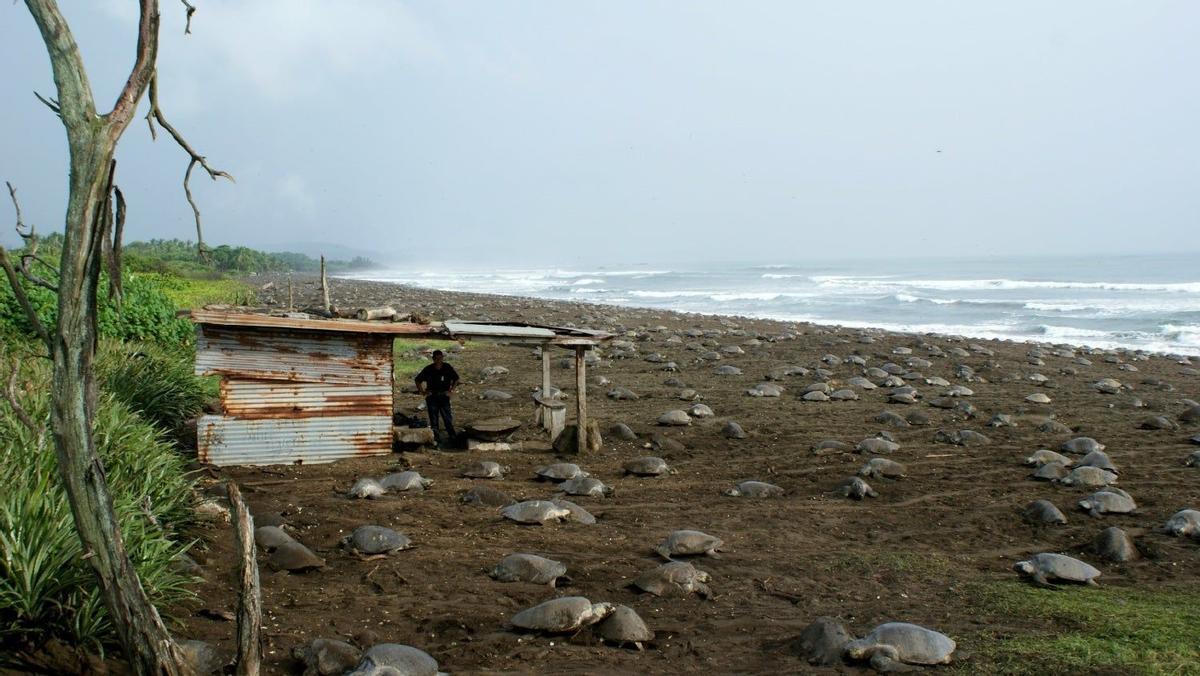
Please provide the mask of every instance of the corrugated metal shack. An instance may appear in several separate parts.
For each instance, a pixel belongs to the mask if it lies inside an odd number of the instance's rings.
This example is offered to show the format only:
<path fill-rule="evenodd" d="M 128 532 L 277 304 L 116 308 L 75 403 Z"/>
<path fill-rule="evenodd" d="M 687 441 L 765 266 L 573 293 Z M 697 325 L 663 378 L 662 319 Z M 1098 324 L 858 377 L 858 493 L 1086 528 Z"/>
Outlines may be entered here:
<path fill-rule="evenodd" d="M 605 334 L 572 328 L 466 322 L 427 325 L 401 322 L 298 318 L 249 313 L 196 310 L 190 315 L 197 328 L 195 373 L 221 376 L 220 399 L 222 414 L 201 416 L 197 428 L 199 461 L 221 466 L 332 462 L 343 458 L 389 454 L 392 448 L 393 377 L 393 340 L 398 336 L 447 339 L 474 338 L 543 346 L 561 344 L 582 356 L 581 340 L 586 350 L 609 337 Z M 544 391 L 549 389 L 548 350 L 544 350 Z M 579 412 L 586 415 L 581 396 Z"/>
<path fill-rule="evenodd" d="M 309 319 L 229 312 L 194 311 L 191 318 L 197 325 L 196 374 L 222 376 L 220 397 L 223 414 L 202 416 L 198 424 L 198 460 L 218 465 L 242 465 L 328 462 L 343 458 L 386 454 L 391 451 L 392 419 L 393 339 L 397 336 L 446 337 L 440 327 L 407 323 Z"/>

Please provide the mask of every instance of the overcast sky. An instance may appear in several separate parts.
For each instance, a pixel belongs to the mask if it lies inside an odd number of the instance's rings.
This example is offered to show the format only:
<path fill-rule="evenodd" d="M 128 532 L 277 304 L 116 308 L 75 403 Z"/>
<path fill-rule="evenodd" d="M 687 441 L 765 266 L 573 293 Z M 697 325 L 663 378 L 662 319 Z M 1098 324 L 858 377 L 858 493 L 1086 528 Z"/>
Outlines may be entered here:
<path fill-rule="evenodd" d="M 1190 1 L 879 2 L 559 2 L 399 2 L 388 0 L 198 0 L 192 35 L 184 37 L 180 3 L 164 0 L 159 99 L 169 118 L 213 164 L 237 176 L 237 185 L 194 179 L 209 241 L 281 249 L 312 241 L 349 246 L 384 262 L 448 258 L 467 266 L 729 259 L 780 261 L 889 255 L 1081 254 L 1200 250 L 1199 3 Z M 48 59 L 24 4 L 0 3 L 0 177 L 18 185 L 28 220 L 60 231 L 65 208 L 66 148 L 62 127 L 31 93 L 54 94 Z M 119 145 L 119 181 L 130 201 L 129 238 L 192 237 L 194 227 L 180 184 L 187 158 L 166 138 L 153 144 L 139 119 Z M 83 50 L 100 106 L 109 109 L 133 59 L 136 0 L 59 0 Z M 2 239 L 11 243 L 11 209 L 0 204 Z"/>

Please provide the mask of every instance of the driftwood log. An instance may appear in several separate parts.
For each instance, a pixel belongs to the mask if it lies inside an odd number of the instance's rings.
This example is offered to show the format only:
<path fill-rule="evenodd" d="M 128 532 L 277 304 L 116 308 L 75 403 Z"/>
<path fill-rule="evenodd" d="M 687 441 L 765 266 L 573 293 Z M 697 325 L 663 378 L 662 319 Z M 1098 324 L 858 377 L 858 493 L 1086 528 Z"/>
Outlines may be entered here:
<path fill-rule="evenodd" d="M 240 676 L 259 676 L 262 651 L 261 629 L 262 623 L 262 609 L 259 571 L 256 560 L 254 529 L 252 517 L 243 500 L 237 485 L 231 481 L 226 485 L 235 537 L 236 550 L 239 556 L 238 577 L 240 584 L 237 614 L 237 656 L 236 673 Z"/>

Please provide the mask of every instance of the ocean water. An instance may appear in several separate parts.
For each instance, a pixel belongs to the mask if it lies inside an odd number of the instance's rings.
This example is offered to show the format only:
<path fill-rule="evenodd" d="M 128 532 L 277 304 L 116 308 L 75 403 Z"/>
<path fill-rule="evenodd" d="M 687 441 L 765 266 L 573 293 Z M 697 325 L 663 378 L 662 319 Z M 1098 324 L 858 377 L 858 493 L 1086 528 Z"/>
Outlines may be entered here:
<path fill-rule="evenodd" d="M 435 289 L 489 293 L 788 320 L 923 333 L 934 332 L 985 338 L 1044 341 L 1106 348 L 1127 347 L 1157 352 L 1200 355 L 1200 258 L 1194 255 L 1121 256 L 1117 257 L 868 261 L 825 263 L 775 261 L 704 266 L 662 265 L 587 266 L 576 269 L 385 269 L 356 274 L 357 278 L 395 282 Z"/>

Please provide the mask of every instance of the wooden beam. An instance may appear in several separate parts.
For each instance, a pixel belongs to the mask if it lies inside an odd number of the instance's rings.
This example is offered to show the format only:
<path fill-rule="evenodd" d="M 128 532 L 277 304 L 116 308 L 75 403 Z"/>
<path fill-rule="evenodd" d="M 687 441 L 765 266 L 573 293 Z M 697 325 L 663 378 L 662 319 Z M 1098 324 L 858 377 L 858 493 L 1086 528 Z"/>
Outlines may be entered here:
<path fill-rule="evenodd" d="M 239 676 L 259 676 L 262 655 L 262 641 L 261 637 L 262 615 L 261 593 L 255 546 L 252 518 L 235 483 L 230 481 L 227 487 L 232 519 L 235 529 L 235 541 L 239 558 L 238 570 L 240 585 L 237 613 L 237 660 L 235 673 Z"/>
<path fill-rule="evenodd" d="M 551 386 L 551 362 L 549 345 L 543 345 L 541 351 L 541 362 L 542 376 L 541 393 L 543 398 L 548 398 Z"/>
<path fill-rule="evenodd" d="M 581 345 L 575 347 L 576 385 L 577 391 L 577 454 L 584 454 L 587 449 L 587 417 L 586 394 L 586 362 L 585 357 L 588 347 Z"/>

